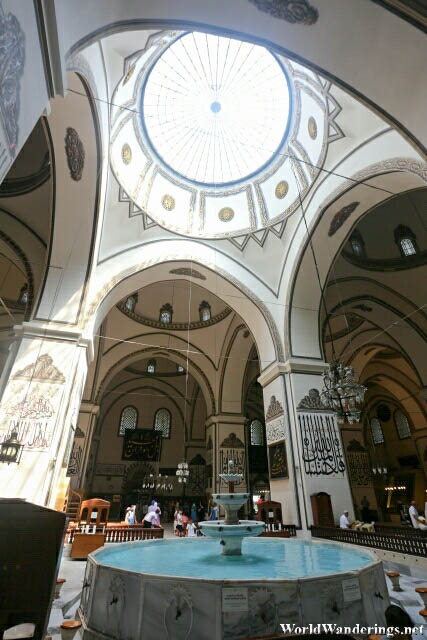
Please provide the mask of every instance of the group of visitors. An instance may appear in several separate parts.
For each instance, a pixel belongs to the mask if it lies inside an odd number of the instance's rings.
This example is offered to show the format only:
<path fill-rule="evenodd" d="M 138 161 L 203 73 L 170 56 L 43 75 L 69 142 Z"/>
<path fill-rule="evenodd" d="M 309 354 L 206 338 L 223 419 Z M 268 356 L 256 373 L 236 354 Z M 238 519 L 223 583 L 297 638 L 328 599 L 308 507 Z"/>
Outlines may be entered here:
<path fill-rule="evenodd" d="M 197 523 L 209 520 L 218 520 L 219 514 L 219 507 L 215 503 L 211 503 L 207 510 L 201 501 L 198 507 L 194 501 L 191 506 L 185 503 L 182 509 L 178 501 L 175 506 L 174 519 L 174 534 L 179 537 L 194 537 L 201 534 L 201 533 Z"/>
<path fill-rule="evenodd" d="M 408 519 L 414 529 L 427 530 L 427 500 L 424 506 L 425 508 L 425 516 L 419 514 L 415 500 L 412 500 L 410 504 L 409 511 L 405 505 L 401 505 L 401 514 L 408 514 Z M 340 518 L 340 523 L 339 525 L 341 529 L 353 529 L 355 528 L 363 530 L 374 530 L 374 523 L 356 521 L 350 522 L 348 517 L 349 513 L 348 510 L 344 510 Z M 369 504 L 364 496 L 365 504 L 362 499 L 362 518 L 364 516 L 368 517 L 368 510 Z"/>
<path fill-rule="evenodd" d="M 160 522 L 161 510 L 156 500 L 153 499 L 150 505 L 143 509 L 146 512 L 142 520 L 142 524 L 144 528 L 160 527 Z M 125 523 L 129 525 L 138 524 L 136 513 L 136 505 L 132 504 L 126 509 L 125 516 Z"/>

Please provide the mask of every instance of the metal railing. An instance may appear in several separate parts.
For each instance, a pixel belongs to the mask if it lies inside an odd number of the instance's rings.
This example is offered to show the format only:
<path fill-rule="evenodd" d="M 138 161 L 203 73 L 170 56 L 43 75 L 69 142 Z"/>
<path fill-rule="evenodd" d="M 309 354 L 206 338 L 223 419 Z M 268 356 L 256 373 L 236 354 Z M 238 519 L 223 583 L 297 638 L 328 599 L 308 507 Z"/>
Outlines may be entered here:
<path fill-rule="evenodd" d="M 369 532 L 328 527 L 311 526 L 311 532 L 313 537 L 326 539 L 389 551 L 405 554 L 427 557 L 427 536 L 425 531 L 411 529 L 396 533 L 390 532 L 389 527 L 384 527 L 382 531 Z"/>
<path fill-rule="evenodd" d="M 288 532 L 289 536 L 286 537 L 296 537 L 296 526 L 292 524 L 285 524 L 278 522 L 273 523 L 266 523 L 266 527 L 265 532 L 260 535 L 267 537 L 284 537 L 282 532 Z"/>

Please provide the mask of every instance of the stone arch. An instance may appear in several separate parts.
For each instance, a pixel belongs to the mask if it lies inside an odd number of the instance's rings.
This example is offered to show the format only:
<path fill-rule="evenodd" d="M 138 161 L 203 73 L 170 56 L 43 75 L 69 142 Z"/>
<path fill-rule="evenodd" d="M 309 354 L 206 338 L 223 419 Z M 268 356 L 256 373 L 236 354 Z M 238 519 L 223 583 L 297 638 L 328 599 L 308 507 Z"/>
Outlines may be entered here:
<path fill-rule="evenodd" d="M 352 185 L 345 181 L 330 194 L 317 211 L 307 211 L 304 216 L 308 227 L 308 233 L 304 224 L 300 224 L 295 235 L 298 248 L 289 271 L 290 284 L 286 293 L 286 306 L 290 310 L 286 319 L 285 332 L 286 346 L 292 356 L 310 357 L 319 360 L 323 359 L 323 348 L 321 338 L 320 316 L 324 300 L 324 291 L 334 264 L 348 238 L 361 219 L 390 197 L 423 186 L 427 178 L 427 165 L 405 156 L 382 161 L 364 168 L 351 177 Z M 374 180 L 377 187 L 375 197 L 366 195 L 366 186 L 362 183 Z M 393 178 L 400 187 L 397 193 L 390 192 L 389 188 Z"/>
<path fill-rule="evenodd" d="M 167 279 L 171 280 L 170 270 L 177 267 L 200 270 L 204 275 L 203 287 L 221 299 L 241 317 L 250 330 L 256 342 L 261 361 L 267 366 L 276 360 L 283 360 L 284 356 L 283 346 L 276 322 L 266 302 L 276 300 L 274 295 L 243 267 L 236 268 L 236 264 L 225 256 L 220 255 L 213 249 L 199 242 L 189 240 L 158 241 L 144 246 L 145 260 L 141 262 L 141 252 L 140 248 L 130 250 L 112 258 L 102 264 L 96 274 L 90 303 L 87 308 L 82 326 L 87 337 L 93 334 L 103 318 L 114 305 L 133 292 L 149 284 Z M 180 279 L 185 279 L 191 282 L 191 275 L 178 275 Z M 240 273 L 241 279 L 232 274 L 232 268 Z M 219 264 L 221 260 L 227 264 L 223 266 Z"/>

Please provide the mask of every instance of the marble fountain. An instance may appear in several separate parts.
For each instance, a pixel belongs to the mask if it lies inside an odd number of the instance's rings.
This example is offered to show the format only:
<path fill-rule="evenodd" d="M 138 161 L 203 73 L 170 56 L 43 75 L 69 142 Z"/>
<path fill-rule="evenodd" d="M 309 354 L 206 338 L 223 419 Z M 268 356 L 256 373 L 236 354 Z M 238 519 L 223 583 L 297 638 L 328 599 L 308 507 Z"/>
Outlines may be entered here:
<path fill-rule="evenodd" d="M 229 494 L 215 494 L 212 498 L 225 507 L 225 520 L 200 523 L 204 537 L 142 541 L 111 545 L 93 552 L 88 558 L 79 612 L 83 625 L 83 640 L 143 640 L 154 637 L 159 640 L 236 640 L 282 632 L 281 624 L 294 624 L 298 626 L 321 623 L 335 623 L 340 626 L 385 624 L 384 611 L 390 605 L 382 564 L 372 551 L 359 551 L 346 544 L 288 539 L 257 537 L 264 530 L 264 524 L 257 521 L 238 520 L 237 512 L 250 496 L 234 493 L 234 484 L 242 478 L 235 473 L 231 462 L 228 473 L 221 476 L 229 485 Z"/>

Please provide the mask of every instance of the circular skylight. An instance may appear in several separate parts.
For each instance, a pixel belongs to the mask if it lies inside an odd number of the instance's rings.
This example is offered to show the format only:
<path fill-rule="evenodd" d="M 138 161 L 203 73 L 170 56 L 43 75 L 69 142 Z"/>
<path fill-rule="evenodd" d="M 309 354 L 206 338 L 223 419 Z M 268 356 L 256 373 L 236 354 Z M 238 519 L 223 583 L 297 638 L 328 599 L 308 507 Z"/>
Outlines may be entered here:
<path fill-rule="evenodd" d="M 145 84 L 142 96 L 143 125 L 154 151 L 168 167 L 178 174 L 194 182 L 210 185 L 221 185 L 242 180 L 254 174 L 268 163 L 277 152 L 285 136 L 289 117 L 289 94 L 286 76 L 280 64 L 272 54 L 262 47 L 241 41 L 209 34 L 189 33 L 176 40 L 161 56 L 154 65 Z"/>

